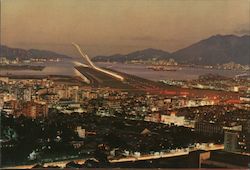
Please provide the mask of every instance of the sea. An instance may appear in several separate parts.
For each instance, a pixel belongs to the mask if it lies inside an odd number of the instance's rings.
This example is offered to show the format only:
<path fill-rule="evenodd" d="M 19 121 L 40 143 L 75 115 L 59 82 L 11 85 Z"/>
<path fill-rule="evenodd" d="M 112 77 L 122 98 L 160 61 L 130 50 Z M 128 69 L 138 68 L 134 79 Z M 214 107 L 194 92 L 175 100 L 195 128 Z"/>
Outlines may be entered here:
<path fill-rule="evenodd" d="M 156 71 L 146 68 L 150 65 L 140 64 L 132 64 L 116 63 L 112 63 L 100 62 L 95 64 L 100 67 L 107 68 L 115 70 L 147 79 L 155 81 L 164 80 L 190 80 L 197 79 L 200 75 L 211 74 L 217 74 L 222 76 L 231 77 L 245 73 L 244 71 L 236 70 L 227 70 L 215 69 L 203 68 L 191 67 L 169 66 L 169 68 L 173 70 L 169 71 Z M 33 63 L 28 65 L 38 65 L 47 66 L 43 70 L 39 71 L 29 70 L 1 70 L 0 75 L 8 75 L 6 74 L 13 75 L 63 75 L 72 76 L 76 74 L 74 67 L 75 65 L 75 60 L 66 59 L 59 62 L 55 62 Z"/>

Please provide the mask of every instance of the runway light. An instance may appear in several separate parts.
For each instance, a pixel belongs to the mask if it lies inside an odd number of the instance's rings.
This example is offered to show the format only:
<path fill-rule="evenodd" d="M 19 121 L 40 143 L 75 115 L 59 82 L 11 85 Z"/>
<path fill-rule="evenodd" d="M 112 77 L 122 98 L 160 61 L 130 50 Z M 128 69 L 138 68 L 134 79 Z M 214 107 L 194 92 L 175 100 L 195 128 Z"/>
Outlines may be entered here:
<path fill-rule="evenodd" d="M 78 51 L 83 58 L 87 60 L 88 64 L 90 64 L 90 66 L 96 70 L 97 70 L 104 73 L 116 78 L 122 81 L 125 79 L 121 76 L 117 74 L 110 71 L 105 70 L 94 65 L 94 64 L 89 58 L 86 54 L 83 53 L 80 47 L 80 46 L 73 42 L 72 41 L 73 46 L 75 46 Z"/>

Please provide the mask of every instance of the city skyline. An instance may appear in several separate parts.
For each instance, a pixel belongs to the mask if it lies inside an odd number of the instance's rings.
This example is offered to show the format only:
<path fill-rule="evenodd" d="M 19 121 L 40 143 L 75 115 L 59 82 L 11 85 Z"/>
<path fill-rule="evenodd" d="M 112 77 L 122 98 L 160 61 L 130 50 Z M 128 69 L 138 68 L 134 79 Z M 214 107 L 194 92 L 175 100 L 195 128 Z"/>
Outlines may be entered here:
<path fill-rule="evenodd" d="M 86 168 L 132 168 L 160 168 L 216 169 L 221 168 L 246 169 L 250 167 L 250 22 L 250 0 L 115 0 L 0 0 L 0 105 L 1 124 L 0 129 L 0 169 L 67 168 L 73 169 Z"/>
<path fill-rule="evenodd" d="M 221 0 L 211 2 L 207 1 L 195 1 L 189 0 L 185 2 L 181 0 L 175 1 L 134 1 L 136 2 L 122 1 L 116 2 L 111 0 L 103 2 L 97 1 L 74 1 L 74 3 L 67 1 L 60 1 L 60 5 L 55 1 L 32 1 L 28 0 L 16 1 L 12 0 L 8 1 L 1 1 L 1 44 L 5 44 L 13 47 L 46 49 L 75 56 L 76 54 L 70 43 L 73 41 L 84 47 L 90 56 L 101 55 L 108 55 L 118 53 L 128 53 L 132 51 L 148 48 L 156 48 L 171 52 L 189 45 L 212 35 L 221 34 L 233 34 L 240 35 L 249 34 L 249 29 L 250 25 L 249 18 L 249 12 L 250 4 L 248 0 L 243 0 L 239 1 L 231 0 L 227 1 Z M 43 12 L 46 8 L 46 13 Z"/>

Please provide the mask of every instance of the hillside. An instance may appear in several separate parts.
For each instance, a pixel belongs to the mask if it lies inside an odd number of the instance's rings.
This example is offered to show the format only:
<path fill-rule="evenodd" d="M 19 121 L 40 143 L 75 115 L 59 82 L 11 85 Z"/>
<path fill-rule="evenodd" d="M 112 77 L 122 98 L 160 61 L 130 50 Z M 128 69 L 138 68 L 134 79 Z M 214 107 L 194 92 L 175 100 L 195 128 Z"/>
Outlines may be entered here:
<path fill-rule="evenodd" d="M 114 55 L 110 56 L 97 56 L 92 59 L 94 61 L 99 62 L 97 61 L 108 62 L 106 61 L 113 62 L 123 62 L 135 60 L 141 60 L 158 59 L 169 59 L 170 57 L 170 53 L 167 52 L 162 50 L 155 49 L 149 48 L 150 49 L 146 49 L 139 51 L 133 52 L 125 55 L 119 54 Z"/>
<path fill-rule="evenodd" d="M 71 57 L 61 54 L 56 53 L 51 51 L 44 50 L 40 50 L 34 49 L 26 50 L 18 48 L 12 48 L 4 45 L 0 45 L 0 57 L 5 57 L 9 59 L 14 59 L 18 57 L 19 59 L 24 60 L 22 59 L 39 58 L 71 58 Z"/>
<path fill-rule="evenodd" d="M 161 50 L 155 49 L 147 49 L 140 51 L 133 52 L 125 55 L 120 54 L 109 56 L 98 56 L 93 58 L 93 61 L 99 61 L 122 62 L 134 60 L 164 59 L 174 58 L 177 62 L 181 63 L 190 64 L 213 65 L 226 63 L 230 62 L 234 62 L 240 64 L 250 64 L 250 36 L 248 35 L 243 36 L 229 35 L 216 35 L 203 40 L 202 40 L 187 47 L 176 51 L 177 52 L 169 53 Z"/>
<path fill-rule="evenodd" d="M 202 40 L 185 48 L 179 50 L 171 54 L 175 60 L 182 63 L 197 64 L 203 64 L 210 65 L 221 64 L 230 62 L 234 62 L 240 64 L 250 64 L 250 36 L 246 36 L 224 35 L 225 36 L 220 35 L 216 35 L 204 40 Z"/>

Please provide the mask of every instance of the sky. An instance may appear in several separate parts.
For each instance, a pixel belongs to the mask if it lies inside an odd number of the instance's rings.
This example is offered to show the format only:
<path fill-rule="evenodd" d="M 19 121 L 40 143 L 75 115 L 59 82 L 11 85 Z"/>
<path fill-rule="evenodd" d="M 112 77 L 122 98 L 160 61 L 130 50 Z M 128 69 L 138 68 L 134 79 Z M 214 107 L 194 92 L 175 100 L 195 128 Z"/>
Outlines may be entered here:
<path fill-rule="evenodd" d="M 71 44 L 71 42 L 77 42 L 90 56 L 103 55 L 109 55 L 119 53 L 125 54 L 130 52 L 147 48 L 154 48 L 172 52 L 205 38 L 218 34 L 233 34 L 242 35 L 250 33 L 250 0 L 1 0 L 1 43 L 9 46 L 27 49 L 34 48 L 51 50 L 73 56 L 78 54 Z"/>

